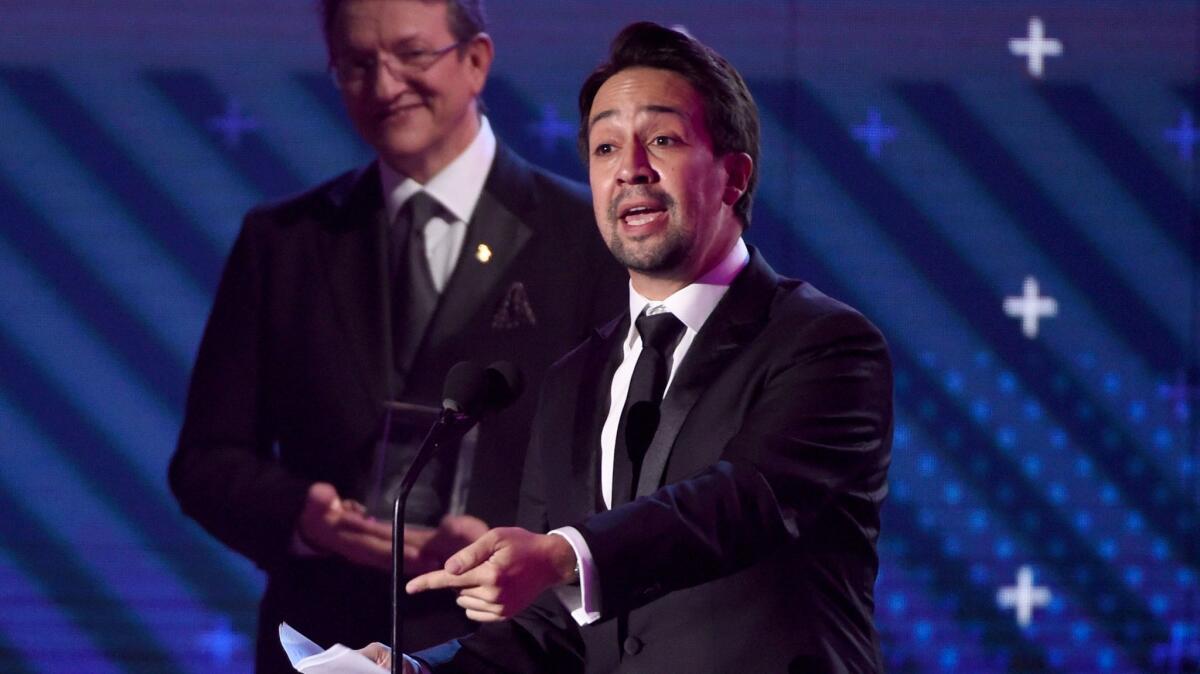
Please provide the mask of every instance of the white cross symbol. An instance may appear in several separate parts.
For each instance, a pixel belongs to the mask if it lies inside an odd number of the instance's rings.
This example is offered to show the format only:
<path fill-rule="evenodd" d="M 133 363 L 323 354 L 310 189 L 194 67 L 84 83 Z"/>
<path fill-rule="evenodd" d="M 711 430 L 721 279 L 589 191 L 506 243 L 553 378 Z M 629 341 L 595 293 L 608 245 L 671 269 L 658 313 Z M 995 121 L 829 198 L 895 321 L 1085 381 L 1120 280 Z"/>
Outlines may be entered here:
<path fill-rule="evenodd" d="M 562 138 L 571 138 L 575 136 L 576 126 L 558 117 L 556 109 L 553 105 L 548 104 L 543 106 L 541 119 L 528 125 L 529 129 L 539 136 L 544 152 L 548 153 L 552 152 L 558 140 Z"/>
<path fill-rule="evenodd" d="M 239 144 L 243 133 L 256 130 L 260 127 L 260 123 L 252 117 L 243 115 L 240 105 L 235 99 L 229 99 L 225 112 L 221 115 L 213 117 L 208 120 L 209 126 L 222 135 L 224 143 L 227 148 L 236 148 Z"/>
<path fill-rule="evenodd" d="M 1060 40 L 1053 38 L 1046 38 L 1044 24 L 1039 17 L 1034 16 L 1030 18 L 1028 26 L 1028 36 L 1024 38 L 1009 38 L 1009 50 L 1014 56 L 1027 56 L 1027 67 L 1030 74 L 1036 78 L 1041 78 L 1044 71 L 1044 56 L 1061 56 L 1063 52 L 1063 45 Z"/>
<path fill-rule="evenodd" d="M 866 143 L 871 154 L 879 158 L 884 142 L 895 140 L 896 134 L 896 128 L 883 124 L 881 115 L 878 109 L 872 108 L 868 112 L 868 120 L 866 124 L 858 125 L 853 128 L 854 137 Z"/>
<path fill-rule="evenodd" d="M 1187 161 L 1192 159 L 1195 144 L 1200 140 L 1190 112 L 1185 111 L 1181 112 L 1178 126 L 1164 131 L 1164 136 L 1168 141 L 1178 145 L 1180 159 Z"/>
<path fill-rule="evenodd" d="M 1003 308 L 1007 316 L 1022 318 L 1022 330 L 1025 336 L 1032 340 L 1038 335 L 1039 320 L 1044 317 L 1053 317 L 1057 315 L 1058 307 L 1057 301 L 1052 297 L 1045 297 L 1039 296 L 1039 286 L 1037 280 L 1032 276 L 1027 276 L 1023 283 L 1023 296 L 1009 296 L 1004 299 Z"/>
<path fill-rule="evenodd" d="M 1018 569 L 1016 586 L 1009 586 L 1000 588 L 997 593 L 996 600 L 999 607 L 1005 609 L 1015 607 L 1018 626 L 1026 628 L 1031 622 L 1034 608 L 1045 607 L 1050 603 L 1051 595 L 1050 590 L 1046 587 L 1033 585 L 1033 572 L 1031 566 L 1023 565 Z"/>

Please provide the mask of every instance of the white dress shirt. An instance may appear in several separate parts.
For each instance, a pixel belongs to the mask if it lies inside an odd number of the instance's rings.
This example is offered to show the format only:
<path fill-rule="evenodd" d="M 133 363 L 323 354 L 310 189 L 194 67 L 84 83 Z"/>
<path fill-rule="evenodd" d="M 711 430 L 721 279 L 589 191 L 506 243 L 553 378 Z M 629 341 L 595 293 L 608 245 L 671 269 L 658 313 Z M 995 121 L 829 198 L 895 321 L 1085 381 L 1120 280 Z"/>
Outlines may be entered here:
<path fill-rule="evenodd" d="M 466 235 L 467 226 L 478 202 L 495 157 L 497 142 L 487 117 L 482 117 L 479 131 L 473 141 L 461 154 L 423 185 L 415 180 L 400 173 L 383 161 L 379 161 L 381 182 L 389 223 L 394 223 L 398 213 L 410 197 L 419 191 L 424 191 L 437 200 L 444 210 L 442 214 L 436 215 L 426 224 L 423 235 L 426 255 L 434 286 L 438 292 L 442 292 L 458 261 Z"/>
<path fill-rule="evenodd" d="M 629 296 L 630 327 L 623 341 L 623 359 L 613 375 L 610 390 L 610 407 L 600 434 L 601 454 L 601 488 L 605 504 L 611 508 L 614 457 L 618 424 L 626 399 L 634 368 L 642 349 L 642 342 L 634 321 L 644 312 L 651 315 L 664 312 L 670 312 L 685 325 L 685 332 L 670 358 L 668 379 L 664 397 L 668 394 L 679 364 L 683 361 L 695 337 L 725 294 L 730 284 L 749 262 L 749 251 L 740 237 L 724 259 L 694 282 L 660 302 L 649 300 L 639 294 L 630 283 Z M 549 532 L 564 537 L 571 545 L 579 562 L 580 586 L 559 586 L 555 592 L 579 625 L 589 624 L 599 619 L 599 578 L 585 540 L 574 527 L 565 527 Z"/>

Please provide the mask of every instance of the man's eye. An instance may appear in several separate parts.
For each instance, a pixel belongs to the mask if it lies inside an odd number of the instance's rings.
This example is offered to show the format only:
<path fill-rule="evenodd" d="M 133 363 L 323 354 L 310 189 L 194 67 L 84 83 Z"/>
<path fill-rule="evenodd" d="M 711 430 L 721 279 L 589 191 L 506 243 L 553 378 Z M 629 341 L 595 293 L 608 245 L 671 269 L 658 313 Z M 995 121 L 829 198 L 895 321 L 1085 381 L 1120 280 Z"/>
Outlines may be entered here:
<path fill-rule="evenodd" d="M 600 143 L 594 150 L 594 154 L 599 155 L 606 155 L 612 152 L 613 148 L 612 144 L 604 143 Z"/>
<path fill-rule="evenodd" d="M 670 137 L 666 136 L 657 136 L 652 139 L 651 144 L 657 146 L 669 146 L 674 144 L 674 139 Z"/>
<path fill-rule="evenodd" d="M 425 50 L 408 50 L 406 51 L 398 52 L 394 54 L 395 58 L 402 63 L 408 64 L 417 62 L 423 58 L 427 53 Z"/>

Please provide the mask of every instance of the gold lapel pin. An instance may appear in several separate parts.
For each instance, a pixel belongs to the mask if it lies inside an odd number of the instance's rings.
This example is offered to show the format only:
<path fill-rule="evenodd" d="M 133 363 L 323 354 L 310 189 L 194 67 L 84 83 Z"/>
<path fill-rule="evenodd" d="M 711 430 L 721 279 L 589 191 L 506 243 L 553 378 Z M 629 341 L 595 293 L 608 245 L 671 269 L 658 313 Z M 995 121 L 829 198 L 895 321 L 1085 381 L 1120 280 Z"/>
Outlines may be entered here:
<path fill-rule="evenodd" d="M 493 255 L 491 248 L 486 243 L 480 243 L 476 249 L 475 256 L 478 261 L 485 264 L 489 262 Z"/>

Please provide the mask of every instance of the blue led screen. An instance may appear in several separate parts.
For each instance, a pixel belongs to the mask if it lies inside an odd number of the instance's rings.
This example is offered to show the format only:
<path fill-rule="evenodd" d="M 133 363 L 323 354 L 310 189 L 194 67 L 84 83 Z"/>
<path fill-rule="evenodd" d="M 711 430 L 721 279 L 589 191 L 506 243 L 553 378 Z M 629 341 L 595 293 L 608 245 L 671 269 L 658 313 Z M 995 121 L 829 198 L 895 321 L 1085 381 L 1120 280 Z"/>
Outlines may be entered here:
<path fill-rule="evenodd" d="M 498 55 L 485 95 L 493 129 L 525 157 L 566 175 L 585 177 L 574 148 L 576 89 L 621 25 L 642 18 L 682 27 L 725 54 L 745 75 L 759 103 L 764 128 L 761 184 L 749 238 L 781 272 L 803 278 L 864 311 L 888 335 L 897 369 L 895 448 L 882 542 L 876 613 L 889 672 L 1099 672 L 1200 672 L 1200 479 L 1198 469 L 1200 258 L 1198 3 L 1173 0 L 846 0 L 668 1 L 494 0 L 489 7 Z M 254 204 L 300 190 L 370 159 L 349 126 L 328 76 L 314 3 L 279 0 L 128 0 L 92 3 L 47 0 L 0 5 L 0 672 L 249 672 L 260 574 L 181 515 L 165 484 L 192 360 L 222 264 L 244 212 Z"/>

